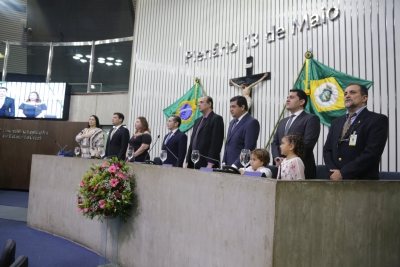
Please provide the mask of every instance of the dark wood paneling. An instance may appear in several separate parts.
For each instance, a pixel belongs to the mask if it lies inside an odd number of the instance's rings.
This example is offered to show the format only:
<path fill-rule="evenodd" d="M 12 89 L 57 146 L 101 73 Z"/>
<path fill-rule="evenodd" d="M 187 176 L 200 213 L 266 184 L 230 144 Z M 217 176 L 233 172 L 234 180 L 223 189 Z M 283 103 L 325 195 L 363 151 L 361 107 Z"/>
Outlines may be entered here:
<path fill-rule="evenodd" d="M 55 142 L 56 141 L 62 146 L 68 145 L 67 150 L 72 150 L 78 145 L 75 140 L 75 136 L 84 128 L 88 125 L 86 122 L 45 121 L 41 120 L 18 120 L 0 119 L 0 188 L 29 190 L 29 186 L 31 165 L 32 154 L 56 155 L 60 149 Z"/>

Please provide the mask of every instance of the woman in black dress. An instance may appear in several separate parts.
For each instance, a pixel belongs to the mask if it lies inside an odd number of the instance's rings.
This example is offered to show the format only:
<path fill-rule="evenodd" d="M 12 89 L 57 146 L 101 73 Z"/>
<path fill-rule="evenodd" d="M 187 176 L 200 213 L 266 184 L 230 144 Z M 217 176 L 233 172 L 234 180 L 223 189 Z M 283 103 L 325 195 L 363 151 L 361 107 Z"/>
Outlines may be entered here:
<path fill-rule="evenodd" d="M 129 146 L 132 146 L 134 150 L 134 161 L 139 162 L 143 162 L 150 159 L 149 155 L 148 157 L 148 152 L 150 144 L 152 140 L 151 135 L 151 133 L 148 126 L 148 123 L 145 117 L 138 117 L 135 123 L 135 133 L 129 141 L 127 152 L 129 148 Z"/>

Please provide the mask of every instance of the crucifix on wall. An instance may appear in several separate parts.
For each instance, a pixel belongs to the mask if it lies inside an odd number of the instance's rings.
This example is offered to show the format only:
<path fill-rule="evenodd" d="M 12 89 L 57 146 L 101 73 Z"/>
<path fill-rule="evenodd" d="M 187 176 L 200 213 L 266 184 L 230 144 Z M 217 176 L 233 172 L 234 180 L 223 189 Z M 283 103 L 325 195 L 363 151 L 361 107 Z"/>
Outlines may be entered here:
<path fill-rule="evenodd" d="M 229 81 L 229 85 L 232 86 L 242 89 L 242 95 L 247 99 L 249 110 L 251 109 L 252 103 L 251 95 L 253 87 L 265 80 L 269 80 L 270 78 L 270 72 L 269 72 L 258 74 L 253 75 L 253 57 L 251 56 L 246 58 L 246 76 L 244 77 L 234 78 Z"/>

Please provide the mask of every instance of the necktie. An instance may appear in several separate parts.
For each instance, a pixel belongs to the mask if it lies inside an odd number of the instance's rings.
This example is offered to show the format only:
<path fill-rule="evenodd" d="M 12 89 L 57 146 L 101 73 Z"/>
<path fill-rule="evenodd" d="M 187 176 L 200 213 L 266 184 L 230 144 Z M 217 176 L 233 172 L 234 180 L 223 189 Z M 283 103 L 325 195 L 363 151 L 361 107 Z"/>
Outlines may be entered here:
<path fill-rule="evenodd" d="M 351 120 L 356 114 L 357 113 L 352 113 L 354 114 L 349 115 L 347 120 L 343 127 L 340 139 L 340 142 L 342 142 L 345 135 L 349 129 L 351 125 Z"/>
<path fill-rule="evenodd" d="M 112 138 L 117 128 L 116 126 L 112 131 L 110 136 L 110 140 L 112 140 Z"/>
<path fill-rule="evenodd" d="M 201 121 L 198 127 L 197 127 L 195 135 L 193 139 L 192 146 L 192 150 L 196 150 L 197 148 L 196 143 L 197 145 L 197 139 L 198 133 L 203 123 L 206 118 L 203 116 Z"/>
<path fill-rule="evenodd" d="M 233 122 L 232 131 L 233 129 L 237 124 L 239 120 L 238 119 L 234 119 L 234 124 Z"/>
<path fill-rule="evenodd" d="M 172 130 L 168 135 L 164 143 L 165 144 L 167 144 L 169 140 L 172 135 Z"/>
<path fill-rule="evenodd" d="M 287 135 L 291 125 L 293 118 L 297 115 L 291 115 L 285 127 L 284 134 L 285 135 Z"/>

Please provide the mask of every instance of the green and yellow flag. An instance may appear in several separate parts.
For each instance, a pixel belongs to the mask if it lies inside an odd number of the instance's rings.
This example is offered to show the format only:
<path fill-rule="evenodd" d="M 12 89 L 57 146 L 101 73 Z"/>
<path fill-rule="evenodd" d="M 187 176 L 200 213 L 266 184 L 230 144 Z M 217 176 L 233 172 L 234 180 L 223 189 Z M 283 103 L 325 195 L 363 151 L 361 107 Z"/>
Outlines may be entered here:
<path fill-rule="evenodd" d="M 369 89 L 373 83 L 372 81 L 364 80 L 335 70 L 313 59 L 311 51 L 305 54 L 306 60 L 293 88 L 303 89 L 309 97 L 309 100 L 305 109 L 309 113 L 317 115 L 320 119 L 322 123 L 330 127 L 332 120 L 346 114 L 346 109 L 344 105 L 344 89 L 350 84 L 355 83 L 364 85 Z"/>
<path fill-rule="evenodd" d="M 188 92 L 175 102 L 171 105 L 163 110 L 164 113 L 167 120 L 172 115 L 176 115 L 180 117 L 182 121 L 179 129 L 184 132 L 192 128 L 196 119 L 202 116 L 202 115 L 198 109 L 198 99 L 202 97 L 202 92 L 201 87 L 197 78 L 196 77 L 196 82 L 193 86 Z"/>

